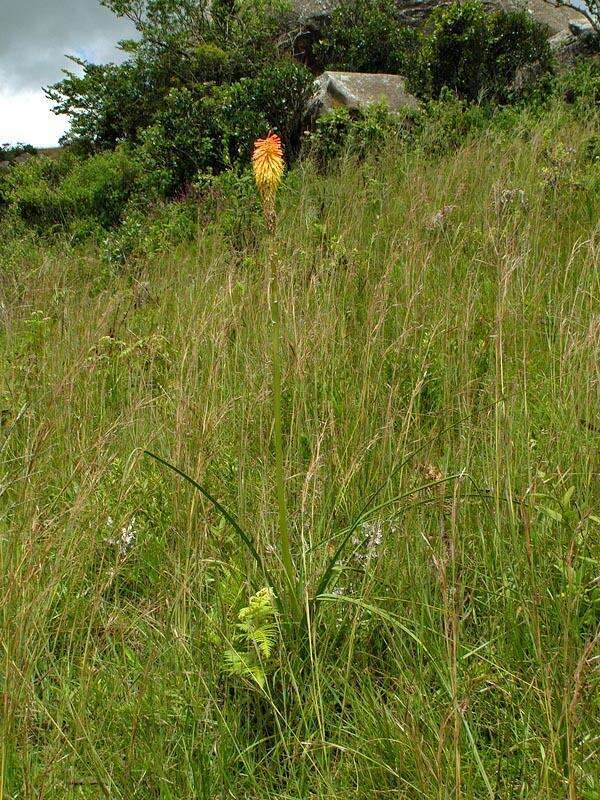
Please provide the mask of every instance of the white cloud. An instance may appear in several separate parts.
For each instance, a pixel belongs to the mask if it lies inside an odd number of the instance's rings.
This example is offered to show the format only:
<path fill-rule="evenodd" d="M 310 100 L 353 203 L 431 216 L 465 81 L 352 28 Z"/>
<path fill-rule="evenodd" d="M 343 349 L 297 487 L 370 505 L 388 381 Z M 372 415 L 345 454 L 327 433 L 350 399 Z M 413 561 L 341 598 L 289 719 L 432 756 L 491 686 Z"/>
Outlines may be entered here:
<path fill-rule="evenodd" d="M 64 116 L 57 116 L 51 112 L 52 102 L 48 100 L 42 90 L 28 89 L 12 92 L 0 87 L 0 144 L 21 142 L 32 144 L 39 147 L 54 146 L 65 131 L 68 125 L 68 119 Z"/>
<path fill-rule="evenodd" d="M 69 123 L 67 117 L 52 115 L 51 104 L 40 89 L 61 79 L 63 69 L 78 71 L 65 54 L 77 53 L 96 63 L 122 60 L 124 54 L 116 49 L 117 40 L 135 35 L 133 25 L 126 20 L 118 18 L 96 0 L 20 0 L 16 2 L 0 0 L 0 143 L 21 141 L 40 146 L 55 145 Z"/>

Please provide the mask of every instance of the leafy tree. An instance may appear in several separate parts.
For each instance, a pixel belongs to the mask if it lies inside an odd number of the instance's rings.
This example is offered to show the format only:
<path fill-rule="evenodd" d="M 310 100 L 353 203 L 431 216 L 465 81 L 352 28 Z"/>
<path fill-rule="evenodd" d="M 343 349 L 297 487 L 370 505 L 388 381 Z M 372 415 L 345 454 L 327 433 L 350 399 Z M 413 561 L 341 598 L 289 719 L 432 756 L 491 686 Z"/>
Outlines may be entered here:
<path fill-rule="evenodd" d="M 127 57 L 122 64 L 95 65 L 77 57 L 71 59 L 83 74 L 67 71 L 63 79 L 46 90 L 48 97 L 55 102 L 55 112 L 70 116 L 71 128 L 66 140 L 88 150 L 110 148 L 123 141 L 139 141 L 141 133 L 165 107 L 166 98 L 173 89 L 188 90 L 196 97 L 210 93 L 212 86 L 236 81 L 241 78 L 255 75 L 276 58 L 277 6 L 270 3 L 241 1 L 233 3 L 218 0 L 208 13 L 206 0 L 105 0 L 104 4 L 117 14 L 131 19 L 137 28 L 139 39 L 120 42 L 120 47 Z"/>
<path fill-rule="evenodd" d="M 83 69 L 82 76 L 69 71 L 63 80 L 46 90 L 47 96 L 55 102 L 55 113 L 68 115 L 70 119 L 70 131 L 62 142 L 66 144 L 76 144 L 85 151 L 112 148 L 121 141 L 135 141 L 140 130 L 150 123 L 172 85 L 174 77 L 172 71 L 161 72 L 160 62 L 149 62 L 141 56 L 133 60 L 128 60 L 121 64 L 94 65 L 78 58 L 70 59 Z"/>
<path fill-rule="evenodd" d="M 411 76 L 414 89 L 423 96 L 438 98 L 445 87 L 456 93 L 460 98 L 471 101 L 485 99 L 503 102 L 510 98 L 512 84 L 519 70 L 527 65 L 538 64 L 540 72 L 549 71 L 551 64 L 551 55 L 546 30 L 525 11 L 488 13 L 480 0 L 471 1 L 438 8 L 431 15 L 429 35 L 423 40 L 418 67 Z"/>
<path fill-rule="evenodd" d="M 208 92 L 196 93 L 187 88 L 173 89 L 166 98 L 163 106 L 151 125 L 142 132 L 138 156 L 141 160 L 145 182 L 148 190 L 154 187 L 161 194 L 169 196 L 177 193 L 199 173 L 212 172 L 217 173 L 240 162 L 248 164 L 253 141 L 270 128 L 278 131 L 282 138 L 288 155 L 293 155 L 299 147 L 304 109 L 312 90 L 313 78 L 305 68 L 289 60 L 281 60 L 263 69 L 257 76 L 244 78 L 230 85 L 213 86 Z"/>
<path fill-rule="evenodd" d="M 344 0 L 333 12 L 313 50 L 313 58 L 320 68 L 334 68 L 362 72 L 400 73 L 405 71 L 418 36 L 417 32 L 406 25 L 394 0 Z"/>

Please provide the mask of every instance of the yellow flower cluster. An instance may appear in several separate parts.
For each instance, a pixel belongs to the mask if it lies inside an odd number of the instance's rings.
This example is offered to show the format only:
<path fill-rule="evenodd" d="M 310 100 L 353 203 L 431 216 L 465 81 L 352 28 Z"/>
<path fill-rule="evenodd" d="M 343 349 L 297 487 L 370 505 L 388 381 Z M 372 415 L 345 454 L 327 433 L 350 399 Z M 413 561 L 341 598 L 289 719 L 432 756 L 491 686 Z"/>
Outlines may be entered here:
<path fill-rule="evenodd" d="M 262 199 L 266 219 L 270 228 L 274 227 L 275 217 L 275 209 L 274 202 L 277 189 L 281 182 L 285 166 L 281 141 L 277 134 L 269 133 L 265 139 L 258 139 L 255 144 L 252 160 L 255 180 Z"/>

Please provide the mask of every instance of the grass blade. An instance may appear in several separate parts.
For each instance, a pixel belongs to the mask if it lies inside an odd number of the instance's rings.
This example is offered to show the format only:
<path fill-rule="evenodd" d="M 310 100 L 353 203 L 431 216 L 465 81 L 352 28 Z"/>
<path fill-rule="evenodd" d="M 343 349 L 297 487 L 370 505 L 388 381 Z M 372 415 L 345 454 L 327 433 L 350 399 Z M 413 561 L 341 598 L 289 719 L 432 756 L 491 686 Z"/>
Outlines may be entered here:
<path fill-rule="evenodd" d="M 146 450 L 143 452 L 181 477 L 191 485 L 207 499 L 232 527 L 238 535 L 241 540 L 256 562 L 259 568 L 269 583 L 269 585 L 273 585 L 270 575 L 263 562 L 250 535 L 246 533 L 229 511 L 215 498 L 211 495 L 209 491 L 185 472 L 156 454 Z"/>

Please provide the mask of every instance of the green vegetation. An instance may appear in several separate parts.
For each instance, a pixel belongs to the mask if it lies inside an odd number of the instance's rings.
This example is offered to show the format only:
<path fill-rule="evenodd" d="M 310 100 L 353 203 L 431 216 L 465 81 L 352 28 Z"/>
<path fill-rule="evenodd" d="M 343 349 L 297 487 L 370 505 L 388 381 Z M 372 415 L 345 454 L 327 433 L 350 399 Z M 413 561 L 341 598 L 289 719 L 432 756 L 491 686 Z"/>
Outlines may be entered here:
<path fill-rule="evenodd" d="M 407 26 L 401 10 L 393 0 L 345 0 L 334 12 L 314 50 L 314 57 L 319 66 L 355 71 L 397 73 L 407 77 L 409 88 L 423 99 L 437 99 L 444 88 L 450 89 L 464 100 L 506 102 L 520 93 L 513 86 L 520 69 L 535 64 L 538 77 L 548 75 L 552 67 L 547 32 L 526 10 L 489 13 L 479 0 L 440 6 L 433 11 L 423 32 Z"/>
<path fill-rule="evenodd" d="M 445 97 L 389 128 L 389 117 L 376 109 L 357 121 L 339 119 L 346 132 L 327 156 L 297 161 L 278 195 L 278 232 L 268 236 L 251 179 L 245 172 L 199 176 L 177 202 L 140 202 L 126 146 L 71 163 L 32 161 L 3 177 L 9 204 L 2 217 L 0 307 L 1 510 L 0 549 L 0 796 L 5 800 L 264 798 L 371 798 L 592 800 L 600 794 L 598 648 L 600 623 L 598 479 L 598 297 L 600 157 L 596 67 L 591 63 L 560 82 L 545 105 L 495 110 Z M 285 601 L 275 484 L 269 270 L 275 262 L 279 274 L 285 495 L 299 608 Z M 239 530 L 187 482 L 143 453 L 146 449 L 171 462 L 222 503 Z M 127 209 L 121 226 L 102 228 L 121 201 Z M 328 135 L 323 121 L 311 144 L 318 155 Z M 57 208 L 68 208 L 71 220 L 57 225 Z"/>
<path fill-rule="evenodd" d="M 91 218 L 90 232 L 99 224 L 107 229 L 127 218 L 132 206 L 147 209 L 158 201 L 182 197 L 197 183 L 225 171 L 245 169 L 254 139 L 272 130 L 281 136 L 289 161 L 298 157 L 302 147 L 307 103 L 313 92 L 314 74 L 290 56 L 284 29 L 285 3 L 250 0 L 212 2 L 209 14 L 205 3 L 192 0 L 109 0 L 104 4 L 135 22 L 140 38 L 120 43 L 127 59 L 121 64 L 97 65 L 73 58 L 78 70 L 46 90 L 58 113 L 69 115 L 70 130 L 66 140 L 72 155 L 61 167 L 29 166 L 9 181 L 8 191 L 0 183 L 0 205 L 9 206 L 27 223 L 41 228 L 61 222 L 83 234 L 82 217 Z M 551 90 L 552 65 L 545 31 L 525 12 L 487 14 L 479 0 L 437 10 L 424 32 L 407 27 L 393 0 L 348 0 L 337 9 L 309 54 L 309 61 L 320 67 L 400 73 L 407 77 L 409 88 L 426 102 L 437 102 L 449 90 L 462 102 L 495 105 L 516 101 L 535 90 L 538 97 Z M 74 159 L 91 157 L 97 163 L 81 167 Z M 528 80 L 518 78 L 529 67 Z M 86 197 L 78 197 L 80 182 Z M 93 187 L 90 173 L 98 174 Z M 105 189 L 110 196 L 104 208 Z"/>
<path fill-rule="evenodd" d="M 435 12 L 424 32 L 404 28 L 393 4 L 374 0 L 343 4 L 310 54 L 321 66 L 402 71 L 423 103 L 398 115 L 379 105 L 359 113 L 337 108 L 304 132 L 313 76 L 282 51 L 279 4 L 217 0 L 207 9 L 195 0 L 106 0 L 106 6 L 134 20 L 141 38 L 121 44 L 130 57 L 121 66 L 86 64 L 49 91 L 72 122 L 68 151 L 51 159 L 21 149 L 4 156 L 33 156 L 0 174 L 0 800 L 225 800 L 325 800 L 399 797 L 408 800 L 596 800 L 600 796 L 599 563 L 600 163 L 600 62 L 591 56 L 568 71 L 555 72 L 544 32 L 523 13 L 487 14 L 472 1 Z M 267 226 L 248 164 L 253 141 L 271 128 L 283 138 L 289 167 Z"/>
<path fill-rule="evenodd" d="M 547 75 L 551 70 L 551 56 L 546 32 L 526 10 L 519 11 L 487 13 L 479 1 L 438 7 L 432 14 L 430 35 L 424 38 L 414 81 L 417 92 L 437 99 L 442 91 L 447 88 L 466 100 L 492 99 L 497 102 L 506 102 L 516 93 L 515 84 L 519 71 L 534 65 L 539 75 Z"/>
<path fill-rule="evenodd" d="M 37 150 L 33 146 L 25 144 L 19 143 L 13 146 L 7 143 L 0 145 L 0 161 L 12 161 L 19 156 L 36 154 Z"/>
<path fill-rule="evenodd" d="M 364 72 L 379 72 L 397 74 L 405 74 L 412 69 L 411 65 L 417 62 L 415 52 L 422 38 L 414 28 L 407 26 L 394 0 L 345 0 L 332 12 L 330 20 L 324 25 L 322 34 L 312 49 L 312 55 L 318 67 Z"/>

